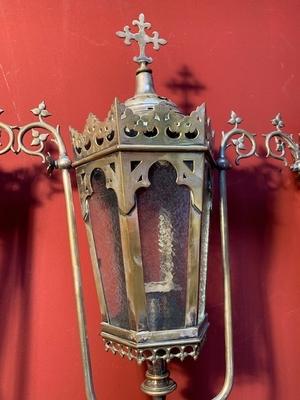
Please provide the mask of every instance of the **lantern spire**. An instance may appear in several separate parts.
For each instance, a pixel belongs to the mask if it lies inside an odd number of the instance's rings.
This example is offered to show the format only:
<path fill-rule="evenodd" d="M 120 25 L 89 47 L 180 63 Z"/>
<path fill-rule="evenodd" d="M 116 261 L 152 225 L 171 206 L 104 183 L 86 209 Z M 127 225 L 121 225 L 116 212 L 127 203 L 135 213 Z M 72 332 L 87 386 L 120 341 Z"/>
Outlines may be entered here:
<path fill-rule="evenodd" d="M 140 52 L 139 56 L 136 56 L 132 59 L 140 65 L 136 72 L 136 88 L 134 96 L 124 102 L 126 106 L 136 113 L 140 115 L 148 113 L 154 109 L 154 107 L 163 102 L 171 108 L 179 112 L 179 111 L 174 103 L 165 97 L 158 95 L 155 90 L 153 80 L 152 71 L 149 67 L 148 64 L 152 63 L 153 59 L 145 54 L 147 44 L 152 44 L 155 50 L 159 50 L 160 46 L 168 42 L 164 39 L 159 37 L 159 32 L 153 31 L 151 36 L 146 33 L 146 30 L 150 29 L 152 25 L 148 22 L 145 22 L 144 14 L 141 13 L 138 19 L 132 20 L 132 25 L 137 26 L 139 30 L 135 33 L 131 32 L 130 28 L 127 24 L 122 31 L 115 32 L 117 36 L 123 38 L 126 45 L 131 45 L 132 41 L 136 41 L 138 43 Z"/>
<path fill-rule="evenodd" d="M 124 39 L 124 43 L 127 45 L 131 45 L 132 40 L 138 42 L 140 52 L 139 56 L 136 56 L 132 59 L 139 64 L 144 63 L 148 64 L 152 63 L 153 59 L 145 54 L 147 44 L 152 43 L 155 50 L 159 50 L 160 46 L 165 44 L 168 42 L 164 39 L 159 37 L 159 33 L 156 31 L 153 32 L 152 36 L 149 36 L 146 32 L 146 30 L 151 28 L 151 23 L 145 22 L 145 18 L 143 13 L 141 13 L 138 20 L 133 20 L 131 25 L 136 25 L 140 30 L 136 33 L 132 33 L 128 25 L 124 27 L 123 31 L 116 32 L 116 35 Z"/>

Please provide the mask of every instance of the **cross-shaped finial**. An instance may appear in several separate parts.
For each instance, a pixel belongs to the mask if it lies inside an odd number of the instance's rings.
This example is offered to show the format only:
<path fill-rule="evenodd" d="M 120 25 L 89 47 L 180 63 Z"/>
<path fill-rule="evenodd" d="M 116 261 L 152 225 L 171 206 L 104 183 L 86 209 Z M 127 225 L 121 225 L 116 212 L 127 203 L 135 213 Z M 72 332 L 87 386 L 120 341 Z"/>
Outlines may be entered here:
<path fill-rule="evenodd" d="M 151 28 L 151 24 L 145 21 L 144 13 L 139 15 L 139 20 L 133 20 L 132 25 L 138 26 L 139 30 L 137 33 L 131 33 L 129 26 L 124 26 L 124 31 L 120 31 L 116 32 L 116 35 L 124 39 L 124 43 L 127 45 L 131 45 L 131 41 L 134 40 L 138 42 L 140 50 L 139 56 L 135 56 L 133 59 L 135 62 L 140 63 L 144 62 L 149 64 L 153 61 L 151 57 L 146 56 L 145 51 L 146 46 L 148 43 L 152 43 L 155 50 L 159 50 L 160 45 L 164 45 L 168 42 L 165 39 L 159 38 L 159 33 L 154 30 L 152 37 L 146 34 L 145 30 Z"/>

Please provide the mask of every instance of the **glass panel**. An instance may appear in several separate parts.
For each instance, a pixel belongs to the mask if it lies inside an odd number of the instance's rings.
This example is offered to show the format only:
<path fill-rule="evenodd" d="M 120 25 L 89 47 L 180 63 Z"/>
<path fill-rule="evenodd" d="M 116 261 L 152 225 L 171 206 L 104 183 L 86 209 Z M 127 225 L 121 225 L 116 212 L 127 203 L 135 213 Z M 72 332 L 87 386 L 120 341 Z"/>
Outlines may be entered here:
<path fill-rule="evenodd" d="M 140 189 L 137 193 L 137 199 L 142 251 L 149 329 L 156 330 L 174 329 L 184 327 L 185 319 L 186 293 L 186 279 L 188 248 L 189 213 L 190 207 L 190 193 L 188 187 L 176 185 L 176 171 L 168 162 L 160 162 L 153 165 L 149 172 L 149 178 L 152 185 L 146 189 Z"/>
<path fill-rule="evenodd" d="M 94 171 L 92 178 L 92 185 L 94 192 L 89 201 L 90 215 L 94 238 L 100 274 L 104 289 L 104 293 L 107 305 L 110 323 L 113 325 L 127 329 L 129 329 L 127 300 L 124 271 L 120 232 L 117 197 L 112 189 L 107 189 L 105 185 L 105 177 L 102 170 L 98 169 Z"/>

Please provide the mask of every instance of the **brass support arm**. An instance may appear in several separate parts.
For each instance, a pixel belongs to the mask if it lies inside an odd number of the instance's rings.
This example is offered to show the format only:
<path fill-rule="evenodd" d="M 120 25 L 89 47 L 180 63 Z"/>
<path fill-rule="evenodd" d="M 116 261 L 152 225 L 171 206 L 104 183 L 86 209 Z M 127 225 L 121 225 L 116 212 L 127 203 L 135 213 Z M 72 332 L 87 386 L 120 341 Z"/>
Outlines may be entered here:
<path fill-rule="evenodd" d="M 221 390 L 212 400 L 223 400 L 227 399 L 231 391 L 233 385 L 234 371 L 233 348 L 232 308 L 231 295 L 231 278 L 229 252 L 228 216 L 227 207 L 227 196 L 226 171 L 230 168 L 230 164 L 225 155 L 226 150 L 229 146 L 233 145 L 237 154 L 236 163 L 237 165 L 240 159 L 249 157 L 255 154 L 256 148 L 256 144 L 254 140 L 254 135 L 242 129 L 238 129 L 238 125 L 243 120 L 232 111 L 231 118 L 228 122 L 235 127 L 224 135 L 221 143 L 219 157 L 216 163 L 219 170 L 220 204 L 220 226 L 223 273 L 224 297 L 224 330 L 225 352 L 225 376 L 223 386 Z M 249 152 L 243 152 L 246 148 L 244 141 L 245 137 L 249 141 L 251 146 Z"/>
<path fill-rule="evenodd" d="M 69 238 L 71 257 L 76 306 L 80 340 L 86 396 L 87 400 L 95 400 L 96 396 L 94 390 L 92 372 L 86 326 L 86 321 L 83 297 L 80 263 L 78 248 L 77 229 L 76 227 L 72 189 L 70 177 L 71 160 L 67 156 L 66 149 L 60 131 L 59 126 L 55 127 L 45 122 L 43 118 L 47 117 L 51 115 L 46 108 L 45 102 L 41 102 L 38 107 L 31 110 L 33 114 L 37 116 L 38 120 L 24 126 L 18 127 L 17 143 L 18 147 L 15 151 L 17 153 L 23 152 L 29 155 L 41 157 L 43 162 L 48 162 L 48 171 L 51 172 L 54 168 L 61 169 L 63 185 L 65 197 Z M 56 161 L 49 155 L 45 155 L 45 144 L 50 133 L 51 140 L 58 148 L 59 157 Z M 25 143 L 25 137 L 29 136 L 31 132 L 32 140 L 29 148 Z"/>
<path fill-rule="evenodd" d="M 232 319 L 231 287 L 231 278 L 229 254 L 228 235 L 228 226 L 227 203 L 226 171 L 227 170 L 221 168 L 219 177 L 220 193 L 220 224 L 221 242 L 222 254 L 223 274 L 224 296 L 224 327 L 225 349 L 225 356 L 226 372 L 223 387 L 219 394 L 212 399 L 214 400 L 220 400 L 227 399 L 232 388 L 234 373 L 233 350 Z"/>

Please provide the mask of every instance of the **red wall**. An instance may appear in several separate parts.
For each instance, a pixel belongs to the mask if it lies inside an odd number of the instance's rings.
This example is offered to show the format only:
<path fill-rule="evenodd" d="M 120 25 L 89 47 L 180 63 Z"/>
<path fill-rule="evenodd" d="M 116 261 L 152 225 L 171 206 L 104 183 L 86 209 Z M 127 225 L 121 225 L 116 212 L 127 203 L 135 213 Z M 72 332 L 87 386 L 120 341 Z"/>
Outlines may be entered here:
<path fill-rule="evenodd" d="M 300 47 L 299 2 L 295 0 L 195 1 L 171 1 L 39 0 L 2 0 L 0 10 L 0 83 L 1 105 L 6 111 L 0 119 L 15 124 L 29 122 L 33 117 L 28 111 L 45 98 L 49 109 L 53 113 L 52 122 L 61 124 L 64 137 L 70 149 L 68 126 L 82 128 L 90 110 L 104 118 L 116 94 L 122 101 L 133 94 L 135 66 L 131 59 L 137 50 L 124 46 L 114 33 L 143 11 L 146 17 L 169 43 L 156 57 L 153 66 L 158 92 L 181 104 L 186 100 L 182 94 L 174 91 L 171 84 L 185 65 L 202 88 L 189 94 L 188 101 L 193 107 L 206 100 L 218 142 L 232 108 L 245 118 L 244 127 L 258 134 L 259 153 L 262 157 L 245 162 L 229 174 L 229 205 L 234 314 L 235 383 L 231 399 L 294 400 L 300 397 L 299 381 L 300 291 L 299 255 L 300 193 L 294 176 L 278 162 L 265 160 L 262 135 L 271 129 L 270 119 L 281 110 L 289 131 L 297 133 L 300 125 Z M 0 178 L 2 193 L 0 197 L 0 398 L 7 400 L 83 400 L 84 393 L 62 188 L 58 173 L 49 181 L 39 161 L 25 156 L 3 155 L 1 159 Z M 224 371 L 223 350 L 222 296 L 218 224 L 218 202 L 216 196 L 211 240 L 207 308 L 211 324 L 207 342 L 199 360 L 171 364 L 170 368 L 180 387 L 169 399 L 211 399 L 222 385 Z M 99 399 L 144 399 L 138 387 L 143 379 L 143 369 L 128 361 L 104 352 L 99 335 L 99 314 L 92 278 L 84 227 L 80 222 L 79 231 L 85 282 L 84 287 L 89 315 L 88 326 L 96 389 Z M 76 206 L 79 219 L 78 200 Z"/>

